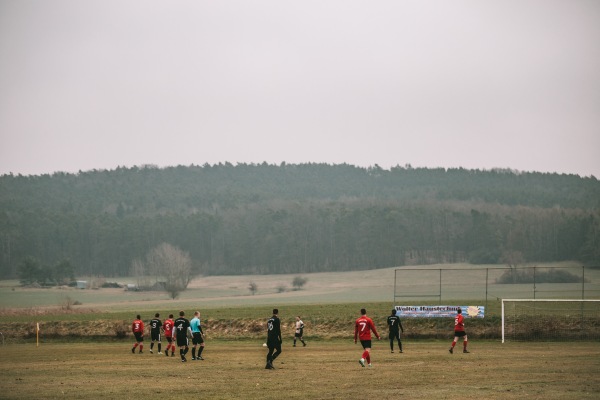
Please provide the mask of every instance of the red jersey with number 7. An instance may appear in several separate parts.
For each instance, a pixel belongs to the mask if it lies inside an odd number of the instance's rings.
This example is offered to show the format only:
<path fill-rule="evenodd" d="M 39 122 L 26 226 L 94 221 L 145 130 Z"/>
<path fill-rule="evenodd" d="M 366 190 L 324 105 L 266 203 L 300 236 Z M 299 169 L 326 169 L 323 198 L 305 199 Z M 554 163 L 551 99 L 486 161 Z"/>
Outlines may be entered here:
<path fill-rule="evenodd" d="M 379 335 L 372 320 L 368 317 L 363 315 L 356 320 L 355 325 L 354 340 L 356 341 L 358 336 L 361 341 L 366 340 L 371 340 L 371 330 L 378 339 Z"/>

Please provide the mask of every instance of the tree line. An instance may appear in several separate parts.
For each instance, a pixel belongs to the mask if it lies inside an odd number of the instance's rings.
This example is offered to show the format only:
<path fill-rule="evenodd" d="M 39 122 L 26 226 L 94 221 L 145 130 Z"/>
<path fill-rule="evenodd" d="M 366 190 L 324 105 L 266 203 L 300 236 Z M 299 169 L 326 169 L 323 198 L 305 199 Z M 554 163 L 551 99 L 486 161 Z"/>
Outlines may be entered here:
<path fill-rule="evenodd" d="M 344 164 L 225 164 L 160 168 L 149 166 L 35 176 L 7 175 L 0 176 L 0 278 L 14 278 L 25 261 L 37 260 L 43 268 L 51 269 L 67 261 L 76 274 L 111 277 L 130 275 L 136 260 L 145 260 L 150 251 L 164 242 L 190 255 L 193 273 L 212 274 L 258 274 L 339 271 L 446 262 L 507 263 L 578 260 L 588 265 L 600 265 L 600 185 L 595 177 L 502 170 L 431 169 L 398 166 L 387 170 L 377 166 L 365 168 Z"/>

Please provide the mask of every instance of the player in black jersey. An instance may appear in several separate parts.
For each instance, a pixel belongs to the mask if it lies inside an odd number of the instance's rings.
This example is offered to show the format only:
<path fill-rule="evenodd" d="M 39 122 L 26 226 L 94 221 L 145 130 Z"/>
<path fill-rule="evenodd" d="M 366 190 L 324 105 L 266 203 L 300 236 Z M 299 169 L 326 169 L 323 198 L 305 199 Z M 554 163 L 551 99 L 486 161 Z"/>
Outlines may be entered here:
<path fill-rule="evenodd" d="M 158 347 L 158 354 L 162 354 L 161 351 L 161 334 L 162 322 L 159 318 L 159 313 L 156 313 L 154 318 L 150 321 L 151 339 L 150 349 L 150 353 L 153 353 L 153 348 L 156 341 L 158 344 L 157 349 Z"/>
<path fill-rule="evenodd" d="M 273 362 L 281 353 L 282 338 L 281 335 L 280 321 L 278 317 L 278 309 L 273 309 L 273 315 L 267 322 L 267 345 L 269 350 L 266 359 L 266 365 L 265 369 L 274 369 Z"/>
<path fill-rule="evenodd" d="M 185 356 L 189 349 L 188 336 L 191 336 L 191 331 L 190 324 L 189 320 L 184 317 L 185 314 L 183 310 L 179 312 L 180 317 L 175 320 L 173 330 L 176 335 L 176 343 L 180 350 L 179 350 L 182 362 L 186 362 L 187 360 Z"/>
<path fill-rule="evenodd" d="M 399 317 L 397 316 L 395 308 L 393 309 L 391 315 L 387 317 L 387 322 L 389 330 L 389 336 L 391 353 L 394 353 L 394 340 L 397 340 L 399 348 L 399 352 L 403 354 L 403 349 L 400 334 L 400 330 L 403 334 L 403 327 Z"/>

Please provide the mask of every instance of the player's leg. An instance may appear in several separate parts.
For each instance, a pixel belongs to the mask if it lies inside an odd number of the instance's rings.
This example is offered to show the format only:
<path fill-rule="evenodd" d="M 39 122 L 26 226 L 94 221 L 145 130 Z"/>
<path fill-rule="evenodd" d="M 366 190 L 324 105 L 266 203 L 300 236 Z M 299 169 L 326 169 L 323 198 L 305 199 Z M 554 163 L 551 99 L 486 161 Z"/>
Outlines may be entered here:
<path fill-rule="evenodd" d="M 458 339 L 458 336 L 455 336 L 452 343 L 450 348 L 449 351 L 452 355 L 453 351 L 453 350 L 455 346 Z"/>
<path fill-rule="evenodd" d="M 394 351 L 394 346 L 395 334 L 394 336 L 393 332 L 390 332 L 388 336 L 389 340 L 390 348 L 392 354 Z"/>
<path fill-rule="evenodd" d="M 271 360 L 273 361 L 280 355 L 282 351 L 281 344 L 277 343 L 274 348 L 275 348 L 275 352 L 273 353 L 272 358 Z"/>
<path fill-rule="evenodd" d="M 467 345 L 468 341 L 466 333 L 463 337 L 463 353 L 469 353 L 467 349 Z"/>
<path fill-rule="evenodd" d="M 159 332 L 158 337 L 158 354 L 162 354 L 161 351 L 161 336 Z"/>

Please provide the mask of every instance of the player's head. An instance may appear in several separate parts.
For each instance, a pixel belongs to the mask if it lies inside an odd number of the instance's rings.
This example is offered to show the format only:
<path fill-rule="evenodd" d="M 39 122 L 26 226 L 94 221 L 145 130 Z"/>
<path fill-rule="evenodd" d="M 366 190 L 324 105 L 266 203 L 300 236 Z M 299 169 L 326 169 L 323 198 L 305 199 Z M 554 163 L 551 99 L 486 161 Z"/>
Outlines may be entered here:
<path fill-rule="evenodd" d="M 360 310 L 361 314 L 362 315 L 366 315 L 366 310 L 367 309 L 363 308 Z"/>
<path fill-rule="evenodd" d="M 200 317 L 200 312 L 199 311 L 195 311 L 194 314 L 194 316 L 198 317 L 199 315 Z"/>
<path fill-rule="evenodd" d="M 179 313 L 180 316 L 184 316 L 185 314 L 185 313 L 182 309 Z"/>
<path fill-rule="evenodd" d="M 161 315 L 158 313 L 156 313 L 155 316 L 157 318 Z"/>
<path fill-rule="evenodd" d="M 173 318 L 174 317 L 173 314 L 169 314 L 169 318 Z"/>
<path fill-rule="evenodd" d="M 296 316 L 296 320 L 298 321 L 302 318 L 300 316 Z"/>
<path fill-rule="evenodd" d="M 457 310 L 457 314 L 461 314 L 462 312 L 461 308 L 458 308 Z"/>
<path fill-rule="evenodd" d="M 392 309 L 391 314 L 393 316 L 395 316 L 397 312 L 396 313 L 396 309 Z"/>
<path fill-rule="evenodd" d="M 136 317 L 137 319 L 141 319 L 141 315 L 138 314 Z"/>
<path fill-rule="evenodd" d="M 273 310 L 273 315 L 277 315 L 278 314 L 278 310 L 279 309 L 275 308 Z"/>

